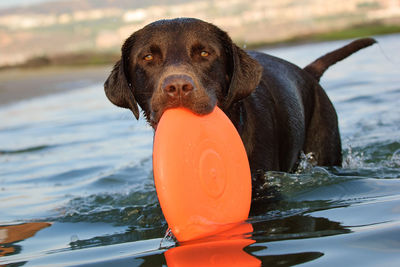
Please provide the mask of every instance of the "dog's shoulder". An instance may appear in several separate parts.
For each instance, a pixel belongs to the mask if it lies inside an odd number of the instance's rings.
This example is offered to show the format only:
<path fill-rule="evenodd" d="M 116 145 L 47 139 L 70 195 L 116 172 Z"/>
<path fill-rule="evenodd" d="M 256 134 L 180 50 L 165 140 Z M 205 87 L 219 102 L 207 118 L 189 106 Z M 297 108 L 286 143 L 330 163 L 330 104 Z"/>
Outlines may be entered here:
<path fill-rule="evenodd" d="M 246 51 L 249 55 L 257 61 L 262 66 L 263 70 L 261 79 L 259 87 L 275 87 L 280 92 L 291 89 L 294 87 L 300 88 L 301 87 L 308 87 L 312 85 L 315 85 L 316 81 L 311 75 L 300 67 L 288 61 L 278 57 L 265 53 L 258 51 Z"/>

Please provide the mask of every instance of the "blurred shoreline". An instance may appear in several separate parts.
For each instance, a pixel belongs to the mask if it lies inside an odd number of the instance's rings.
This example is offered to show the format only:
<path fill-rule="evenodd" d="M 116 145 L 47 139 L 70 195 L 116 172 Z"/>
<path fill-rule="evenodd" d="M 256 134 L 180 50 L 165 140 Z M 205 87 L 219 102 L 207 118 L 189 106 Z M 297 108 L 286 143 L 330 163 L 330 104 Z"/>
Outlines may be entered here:
<path fill-rule="evenodd" d="M 96 84 L 103 84 L 111 71 L 113 65 L 120 57 L 120 53 L 80 52 L 79 53 L 58 55 L 46 57 L 41 57 L 33 58 L 22 64 L 11 66 L 4 66 L 0 67 L 0 107 L 20 101 L 51 94 L 70 90 L 74 90 Z M 247 49 L 265 49 L 286 46 L 295 46 L 300 44 L 339 40 L 344 39 L 352 39 L 364 36 L 386 35 L 400 32 L 400 27 L 393 27 L 375 25 L 367 27 L 362 27 L 355 29 L 349 29 L 341 31 L 325 33 L 316 35 L 290 39 L 282 42 L 239 45 Z"/>
<path fill-rule="evenodd" d="M 60 65 L 78 65 L 83 63 L 88 64 L 106 64 L 114 61 L 109 58 L 119 54 L 121 44 L 134 32 L 157 20 L 184 17 L 197 18 L 212 23 L 228 33 L 238 46 L 252 49 L 272 45 L 279 45 L 288 43 L 345 39 L 365 36 L 400 32 L 400 2 L 396 0 L 333 0 L 329 1 L 319 0 L 255 0 L 251 1 L 231 0 L 153 0 L 146 1 L 138 0 L 58 0 L 19 8 L 0 10 L 0 66 L 25 64 L 24 62 L 38 64 L 59 65 L 61 58 L 64 63 Z M 68 62 L 68 56 L 78 62 Z"/>
<path fill-rule="evenodd" d="M 365 24 L 334 31 L 329 31 L 296 36 L 283 40 L 267 41 L 269 40 L 254 42 L 245 42 L 238 40 L 233 41 L 238 45 L 246 49 L 259 49 L 275 47 L 289 46 L 293 46 L 301 44 L 348 39 L 390 34 L 400 33 L 400 25 L 393 25 L 387 24 L 373 23 L 371 24 Z M 74 67 L 88 67 L 110 65 L 114 64 L 119 59 L 120 55 L 119 50 L 113 52 L 109 51 L 98 51 L 94 50 L 86 50 L 75 52 L 63 52 L 63 53 L 34 56 L 18 64 L 8 65 L 0 65 L 0 73 L 5 70 L 22 68 L 23 69 L 28 69 L 44 67 L 58 67 L 60 66 L 69 68 Z"/>
<path fill-rule="evenodd" d="M 20 101 L 30 99 L 35 97 L 47 95 L 71 90 L 75 90 L 95 84 L 103 84 L 112 68 L 112 65 L 102 65 L 104 66 L 74 67 L 52 67 L 30 68 L 16 68 L 0 71 L 0 107 Z"/>

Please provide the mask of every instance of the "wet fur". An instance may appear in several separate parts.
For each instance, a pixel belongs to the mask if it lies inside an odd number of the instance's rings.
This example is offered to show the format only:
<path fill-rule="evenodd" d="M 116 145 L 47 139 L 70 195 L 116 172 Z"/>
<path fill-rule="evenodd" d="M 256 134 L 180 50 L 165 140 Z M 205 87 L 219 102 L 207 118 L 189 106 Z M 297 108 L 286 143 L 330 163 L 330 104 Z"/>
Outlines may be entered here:
<path fill-rule="evenodd" d="M 139 104 L 147 121 L 155 128 L 163 112 L 168 108 L 183 106 L 199 114 L 208 114 L 217 104 L 227 114 L 239 132 L 247 152 L 253 177 L 253 195 L 265 182 L 255 173 L 269 170 L 286 171 L 294 171 L 301 152 L 307 153 L 313 152 L 318 165 L 329 166 L 340 165 L 342 160 L 340 136 L 336 111 L 328 97 L 318 81 L 327 68 L 357 51 L 374 43 L 372 38 L 361 39 L 321 57 L 303 69 L 289 62 L 260 52 L 246 52 L 234 44 L 226 33 L 213 25 L 196 19 L 176 19 L 157 21 L 134 33 L 127 39 L 122 47 L 122 54 L 104 85 L 106 94 L 112 103 L 131 110 L 136 118 L 139 118 Z M 171 75 L 186 75 L 193 81 L 194 91 L 184 97 L 172 98 L 163 91 L 163 82 Z M 203 59 L 198 53 L 203 50 L 207 50 L 211 56 Z M 150 63 L 142 59 L 151 52 L 153 59 Z"/>

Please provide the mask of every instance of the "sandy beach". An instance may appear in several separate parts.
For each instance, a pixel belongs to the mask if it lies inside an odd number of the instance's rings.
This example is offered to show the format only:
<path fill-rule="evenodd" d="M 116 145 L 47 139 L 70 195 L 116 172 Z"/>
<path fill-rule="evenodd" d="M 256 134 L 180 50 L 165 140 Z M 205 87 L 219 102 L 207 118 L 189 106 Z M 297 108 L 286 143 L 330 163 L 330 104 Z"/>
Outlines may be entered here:
<path fill-rule="evenodd" d="M 74 68 L 60 67 L 54 67 L 34 69 L 10 69 L 0 71 L 0 106 L 39 96 L 80 88 L 93 84 L 99 83 L 103 84 L 112 68 L 112 66 L 96 66 L 94 67 L 78 67 Z"/>

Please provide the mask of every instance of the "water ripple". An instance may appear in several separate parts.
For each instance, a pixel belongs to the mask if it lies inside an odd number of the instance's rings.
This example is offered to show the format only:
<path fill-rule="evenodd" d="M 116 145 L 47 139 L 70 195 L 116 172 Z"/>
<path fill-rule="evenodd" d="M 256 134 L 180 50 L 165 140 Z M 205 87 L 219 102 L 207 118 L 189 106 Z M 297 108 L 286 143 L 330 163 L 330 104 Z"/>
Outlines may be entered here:
<path fill-rule="evenodd" d="M 45 145 L 41 145 L 39 146 L 27 147 L 27 148 L 12 150 L 0 150 L 0 155 L 3 154 L 19 154 L 23 153 L 38 152 L 42 150 L 45 150 L 54 146 Z"/>

